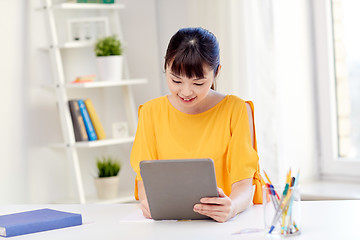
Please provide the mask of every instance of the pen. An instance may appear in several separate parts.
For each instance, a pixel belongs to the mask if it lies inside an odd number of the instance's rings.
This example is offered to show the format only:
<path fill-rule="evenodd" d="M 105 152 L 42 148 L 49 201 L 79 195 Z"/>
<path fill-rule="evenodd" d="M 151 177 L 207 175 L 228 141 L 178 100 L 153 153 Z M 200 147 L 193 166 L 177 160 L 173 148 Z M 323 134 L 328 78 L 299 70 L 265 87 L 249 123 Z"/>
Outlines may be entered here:
<path fill-rule="evenodd" d="M 276 192 L 270 179 L 265 171 L 265 170 L 262 171 L 264 172 L 266 179 L 267 179 L 275 194 L 278 200 L 279 198 L 280 200 L 280 198 L 277 192 Z"/>
<path fill-rule="evenodd" d="M 264 169 L 263 171 L 264 173 L 266 178 L 267 178 L 268 181 L 271 186 L 272 184 L 272 183 L 267 174 Z"/>
<path fill-rule="evenodd" d="M 294 191 L 290 194 L 290 196 L 286 196 L 285 200 L 282 205 L 283 206 L 279 205 L 279 208 L 278 208 L 273 220 L 272 223 L 269 233 L 270 233 L 275 229 L 275 225 L 277 221 L 278 221 L 281 216 L 281 215 L 284 211 L 289 205 L 290 199 L 291 196 L 293 195 Z"/>
<path fill-rule="evenodd" d="M 289 198 L 287 196 L 289 190 L 289 186 L 288 182 L 285 186 L 282 197 L 279 204 L 279 208 L 276 210 L 278 211 L 282 204 L 283 206 L 285 199 Z"/>
<path fill-rule="evenodd" d="M 288 215 L 290 218 L 291 219 L 287 221 L 291 221 L 290 222 L 289 226 L 290 225 L 292 221 L 291 218 L 292 220 L 291 214 L 292 216 L 292 207 L 294 200 L 295 195 L 294 194 L 290 194 L 292 195 L 290 199 L 289 208 L 289 213 Z M 294 177 L 292 180 L 294 189 L 293 188 L 293 192 L 297 192 L 296 191 L 295 187 L 298 185 L 299 173 L 300 175 L 299 170 L 295 179 Z M 296 230 L 298 231 L 298 228 L 294 220 L 293 223 L 293 224 Z"/>
<path fill-rule="evenodd" d="M 288 213 L 289 207 L 287 207 L 282 215 L 281 232 L 281 234 L 283 234 L 287 232 Z M 291 182 L 292 179 L 291 174 L 291 168 L 290 168 L 287 174 L 286 179 L 286 183 L 289 184 L 289 187 L 292 187 Z M 288 193 L 290 193 L 291 189 L 290 190 L 289 188 Z"/>
<path fill-rule="evenodd" d="M 289 187 L 289 184 L 287 183 L 283 192 L 283 195 L 281 199 L 278 207 L 276 211 L 276 213 L 272 222 L 271 227 L 269 233 L 270 233 L 274 230 L 276 222 L 278 221 L 282 214 L 284 210 L 285 210 L 289 203 L 290 197 L 287 195 Z M 293 191 L 291 194 L 292 195 Z"/>
<path fill-rule="evenodd" d="M 279 205 L 279 201 L 276 197 L 274 187 L 271 185 L 267 183 L 266 182 L 267 189 L 268 187 L 268 192 L 270 195 L 271 199 L 274 209 L 277 209 Z M 280 223 L 281 225 L 281 222 Z"/>
<path fill-rule="evenodd" d="M 282 215 L 281 231 L 281 234 L 285 234 L 283 233 L 286 232 L 286 228 L 287 229 L 285 225 L 286 225 L 285 221 L 286 222 L 287 215 L 287 211 L 285 211 Z"/>
<path fill-rule="evenodd" d="M 292 181 L 291 172 L 291 168 L 290 168 L 288 173 L 288 177 L 287 181 L 289 184 L 290 186 L 291 184 L 291 179 Z"/>
<path fill-rule="evenodd" d="M 295 181 L 295 177 L 292 177 L 291 182 L 291 186 L 294 186 Z"/>
<path fill-rule="evenodd" d="M 291 223 L 293 223 L 293 227 L 294 226 L 296 230 L 298 230 L 297 226 L 295 222 L 295 221 L 292 220 L 292 203 L 290 203 L 288 213 L 286 215 L 286 223 L 285 227 L 286 233 L 291 234 L 292 234 L 292 227 Z M 289 186 L 294 187 L 295 181 L 295 177 L 292 177 L 291 180 L 291 185 Z M 294 192 L 294 189 L 293 190 Z"/>
<path fill-rule="evenodd" d="M 270 202 L 272 198 L 271 197 L 272 193 L 271 195 L 271 191 L 268 183 L 265 183 L 266 187 L 266 201 L 269 202 Z"/>
<path fill-rule="evenodd" d="M 279 205 L 279 201 L 276 196 L 276 192 L 273 185 L 267 184 L 269 188 L 270 194 L 271 192 L 271 197 L 274 208 L 275 209 L 277 209 Z"/>

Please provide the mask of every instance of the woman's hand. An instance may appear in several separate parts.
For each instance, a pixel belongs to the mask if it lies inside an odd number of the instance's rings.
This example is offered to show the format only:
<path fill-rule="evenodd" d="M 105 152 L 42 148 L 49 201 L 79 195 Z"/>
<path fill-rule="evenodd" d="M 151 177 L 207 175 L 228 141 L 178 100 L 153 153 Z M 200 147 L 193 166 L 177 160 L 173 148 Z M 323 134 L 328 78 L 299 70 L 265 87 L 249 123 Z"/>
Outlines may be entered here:
<path fill-rule="evenodd" d="M 153 218 L 151 216 L 151 214 L 149 208 L 148 202 L 147 199 L 143 199 L 145 200 L 140 201 L 140 207 L 144 216 L 145 217 L 149 219 Z"/>
<path fill-rule="evenodd" d="M 223 190 L 219 187 L 218 190 L 219 197 L 203 198 L 199 201 L 202 203 L 194 205 L 194 211 L 199 213 L 200 214 L 205 215 L 213 219 L 218 222 L 224 222 L 226 221 L 235 215 L 234 212 L 232 200 L 228 196 L 224 194 Z"/>
<path fill-rule="evenodd" d="M 232 188 L 230 196 L 228 196 L 224 193 L 222 189 L 218 188 L 219 197 L 203 198 L 199 201 L 202 203 L 194 205 L 194 211 L 204 215 L 208 216 L 218 222 L 224 222 L 235 216 L 237 214 L 245 210 L 248 206 L 251 200 L 252 196 L 252 178 L 248 178 L 234 183 L 232 184 Z"/>
<path fill-rule="evenodd" d="M 149 208 L 149 206 L 146 195 L 144 187 L 143 181 L 137 181 L 138 187 L 138 194 L 140 202 L 140 207 L 144 216 L 145 217 L 150 219 L 152 218 L 151 215 Z"/>

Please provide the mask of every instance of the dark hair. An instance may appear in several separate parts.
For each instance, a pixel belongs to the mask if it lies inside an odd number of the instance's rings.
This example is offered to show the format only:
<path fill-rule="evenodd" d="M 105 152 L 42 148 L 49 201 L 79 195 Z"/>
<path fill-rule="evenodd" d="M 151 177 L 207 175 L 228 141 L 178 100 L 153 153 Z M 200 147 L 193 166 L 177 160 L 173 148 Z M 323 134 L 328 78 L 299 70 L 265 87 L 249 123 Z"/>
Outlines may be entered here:
<path fill-rule="evenodd" d="M 204 78 L 204 64 L 210 66 L 216 76 L 220 64 L 219 45 L 217 40 L 214 34 L 207 30 L 202 28 L 182 28 L 175 34 L 171 38 L 166 52 L 165 59 L 164 70 L 171 64 L 171 71 L 178 75 L 183 75 L 189 78 L 195 77 L 200 78 Z M 210 88 L 215 89 L 214 85 Z"/>

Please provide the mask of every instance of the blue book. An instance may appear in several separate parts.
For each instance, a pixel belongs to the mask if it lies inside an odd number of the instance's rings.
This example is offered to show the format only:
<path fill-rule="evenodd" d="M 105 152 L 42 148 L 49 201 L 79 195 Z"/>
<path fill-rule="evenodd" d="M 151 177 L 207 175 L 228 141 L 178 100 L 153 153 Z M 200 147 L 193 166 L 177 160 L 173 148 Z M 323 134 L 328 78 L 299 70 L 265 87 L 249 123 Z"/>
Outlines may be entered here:
<path fill-rule="evenodd" d="M 21 235 L 38 232 L 56 229 L 74 226 L 81 225 L 82 223 L 82 218 L 81 214 L 77 214 L 49 209 L 38 209 L 40 210 L 35 210 L 5 215 L 0 216 L 0 236 L 8 237 Z"/>
<path fill-rule="evenodd" d="M 98 139 L 94 128 L 88 112 L 84 102 L 82 99 L 79 99 L 78 102 L 81 114 L 83 118 L 87 134 L 90 141 L 93 141 Z"/>

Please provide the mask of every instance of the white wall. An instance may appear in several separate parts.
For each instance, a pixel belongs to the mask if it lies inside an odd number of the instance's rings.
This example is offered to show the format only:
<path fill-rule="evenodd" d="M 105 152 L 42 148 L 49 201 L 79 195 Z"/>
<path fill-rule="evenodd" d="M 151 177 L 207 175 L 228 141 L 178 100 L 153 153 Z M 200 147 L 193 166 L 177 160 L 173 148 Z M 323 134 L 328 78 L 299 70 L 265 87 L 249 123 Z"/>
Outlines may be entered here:
<path fill-rule="evenodd" d="M 2 170 L 0 176 L 0 203 L 46 203 L 76 197 L 76 189 L 73 179 L 72 164 L 66 159 L 64 150 L 49 148 L 47 144 L 62 141 L 62 136 L 54 96 L 51 90 L 41 87 L 42 84 L 50 81 L 52 77 L 47 53 L 38 49 L 46 43 L 44 19 L 42 12 L 33 9 L 40 5 L 40 0 L 26 1 L 1 1 L 0 8 L 1 23 L 2 35 L 1 40 L 2 53 L 0 73 L 3 78 L 0 97 L 2 115 L 0 124 L 2 135 L 0 147 L 0 162 Z M 245 43 L 238 51 L 247 51 L 247 57 L 242 68 L 245 72 L 241 77 L 241 82 L 230 82 L 224 89 L 236 86 L 243 89 L 232 89 L 242 96 L 247 95 L 255 101 L 258 138 L 260 155 L 266 169 L 273 169 L 279 180 L 283 179 L 280 173 L 286 173 L 288 166 L 301 167 L 303 176 L 308 177 L 315 175 L 316 149 L 314 122 L 313 82 L 308 1 L 297 0 L 290 3 L 274 1 L 274 47 L 263 61 L 253 64 L 257 57 L 261 58 L 263 54 L 259 49 L 251 59 L 257 44 L 251 45 L 253 39 L 239 35 Z M 129 71 L 132 77 L 145 77 L 149 79 L 149 84 L 133 88 L 137 105 L 168 92 L 162 72 L 165 50 L 171 35 L 181 27 L 198 24 L 189 10 L 194 2 L 190 1 L 162 0 L 122 0 L 126 5 L 121 17 L 125 37 L 128 43 L 127 48 Z M 83 158 L 92 158 L 81 163 L 84 168 L 84 179 L 87 191 L 93 193 L 92 175 L 94 171 L 92 156 L 102 152 L 81 152 Z M 126 171 L 122 183 L 124 188 L 132 188 L 133 174 L 128 163 L 125 163 Z M 121 152 L 125 159 L 129 157 L 131 145 L 117 148 L 107 148 L 106 152 Z M 270 130 L 268 120 L 272 113 L 264 110 L 276 108 L 276 119 Z M 228 28 L 227 20 L 220 13 L 216 28 Z M 210 15 L 203 19 L 204 25 L 214 23 L 214 19 Z M 245 23 L 242 31 L 251 33 L 249 23 Z M 276 59 L 269 66 L 258 67 Z M 229 77 L 225 81 L 239 81 L 240 77 L 234 80 Z M 240 7 L 250 3 L 241 0 Z M 248 21 L 249 17 L 243 17 L 243 21 Z M 276 83 L 274 87 L 268 88 L 272 83 Z M 268 77 L 272 78 L 270 82 L 266 82 Z M 228 58 L 224 62 L 232 63 Z M 265 74 L 274 69 L 273 73 Z"/>
<path fill-rule="evenodd" d="M 25 25 L 26 15 L 26 1 L 0 1 L 0 14 L 1 18 L 0 25 L 1 32 L 0 43 L 1 51 L 0 74 L 1 78 L 0 97 L 0 107 L 1 111 L 0 124 L 0 133 L 1 131 L 0 145 L 0 203 L 23 203 L 27 201 L 27 188 L 26 183 L 27 179 L 28 167 L 26 156 L 26 152 L 24 150 L 26 142 L 24 140 L 25 134 L 24 130 L 26 127 L 26 118 L 24 104 L 25 99 L 24 96 L 27 84 L 27 77 L 24 71 L 25 65 L 24 53 L 26 53 L 26 29 Z"/>
<path fill-rule="evenodd" d="M 120 2 L 125 4 L 126 8 L 121 13 L 121 17 L 123 28 L 123 33 L 128 45 L 126 49 L 128 56 L 129 72 L 130 70 L 131 77 L 144 77 L 148 78 L 149 82 L 147 85 L 138 86 L 134 88 L 134 92 L 137 104 L 141 104 L 153 98 L 160 96 L 160 86 L 159 81 L 161 74 L 161 64 L 158 60 L 159 49 L 159 45 L 157 36 L 158 32 L 157 17 L 156 0 L 121 0 Z"/>

